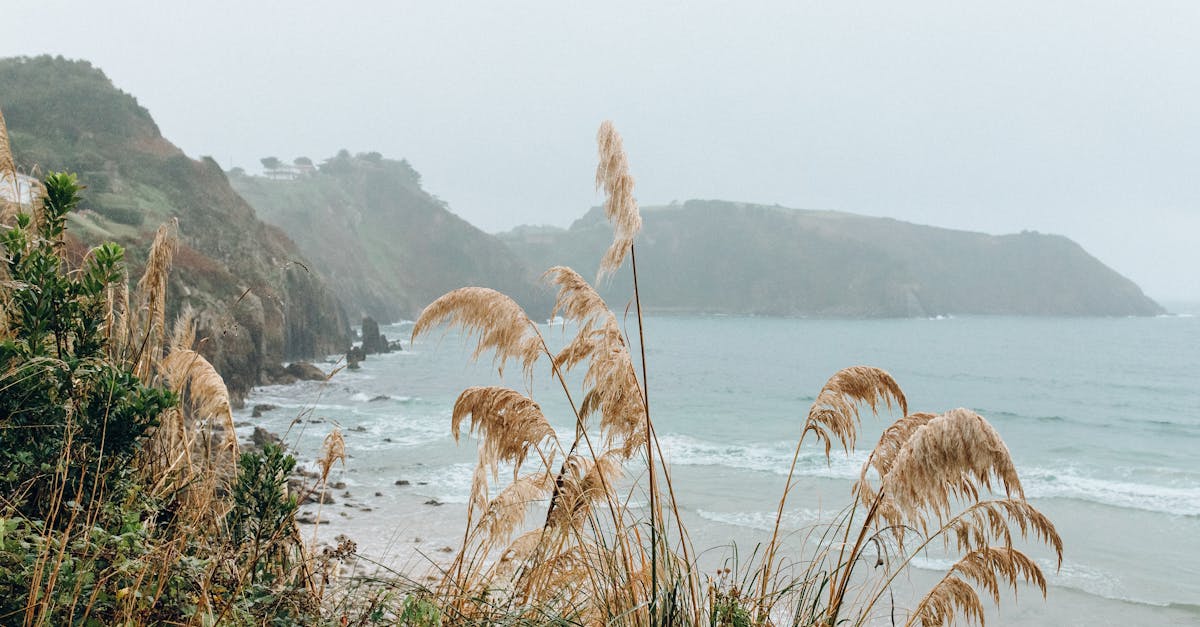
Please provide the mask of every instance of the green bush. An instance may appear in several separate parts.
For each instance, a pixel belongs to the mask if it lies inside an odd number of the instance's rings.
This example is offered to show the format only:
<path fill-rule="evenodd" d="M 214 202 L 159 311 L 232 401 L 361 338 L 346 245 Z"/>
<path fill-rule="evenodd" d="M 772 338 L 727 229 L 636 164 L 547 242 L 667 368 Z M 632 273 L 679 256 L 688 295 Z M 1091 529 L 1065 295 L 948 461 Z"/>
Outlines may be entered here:
<path fill-rule="evenodd" d="M 109 359 L 105 349 L 106 292 L 123 280 L 121 247 L 110 243 L 94 249 L 79 273 L 67 273 L 61 257 L 67 212 L 78 205 L 80 186 L 73 174 L 52 174 L 45 179 L 46 192 L 38 224 L 27 214 L 18 215 L 15 226 L 0 237 L 6 255 L 5 266 L 12 285 L 4 308 L 9 331 L 0 342 L 0 370 L 5 394 L 0 395 L 0 490 L 15 509 L 28 518 L 57 525 L 63 512 L 55 504 L 69 501 L 86 510 L 97 492 L 109 493 L 128 484 L 130 462 L 161 412 L 177 402 L 170 391 L 144 385 L 126 368 Z"/>

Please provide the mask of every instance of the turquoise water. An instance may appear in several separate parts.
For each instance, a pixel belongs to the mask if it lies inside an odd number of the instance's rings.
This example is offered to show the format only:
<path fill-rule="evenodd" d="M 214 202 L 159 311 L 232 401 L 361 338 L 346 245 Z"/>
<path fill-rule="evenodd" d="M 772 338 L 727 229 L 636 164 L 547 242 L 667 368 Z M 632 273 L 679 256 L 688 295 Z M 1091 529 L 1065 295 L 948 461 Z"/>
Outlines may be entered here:
<path fill-rule="evenodd" d="M 1200 318 L 1184 317 L 1115 319 L 954 318 L 933 320 L 841 321 L 711 317 L 651 317 L 646 327 L 651 412 L 674 472 L 677 493 L 697 546 L 752 545 L 769 527 L 804 416 L 824 381 L 841 367 L 863 363 L 887 369 L 903 386 L 912 411 L 940 412 L 957 407 L 971 408 L 989 419 L 1008 443 L 1029 498 L 1055 521 L 1066 545 L 1063 569 L 1052 575 L 1048 601 L 1026 589 L 1018 606 L 1007 605 L 988 619 L 1001 624 L 1200 624 L 1200 338 Z M 465 503 L 474 449 L 468 441 L 457 447 L 449 433 L 449 413 L 462 387 L 496 382 L 489 358 L 472 366 L 460 337 L 424 339 L 401 353 L 370 358 L 359 372 L 342 371 L 329 383 L 265 388 L 249 400 L 282 406 L 264 418 L 268 427 L 283 431 L 300 412 L 307 412 L 288 437 L 302 450 L 315 452 L 329 425 L 308 422 L 316 418 L 343 426 L 351 455 L 345 476 L 356 491 L 384 491 L 365 518 L 382 533 L 399 508 L 412 506 L 389 490 L 397 477 L 412 480 L 414 494 L 452 504 Z M 865 418 L 858 450 L 836 454 L 828 464 L 815 443 L 800 459 L 801 484 L 789 505 L 787 520 L 792 529 L 814 524 L 849 503 L 849 485 L 889 417 Z M 545 372 L 536 373 L 531 391 L 560 431 L 570 431 L 569 410 Z M 932 554 L 917 563 L 932 577 L 945 558 Z M 525 391 L 528 384 L 513 367 L 504 382 Z M 542 327 L 552 344 L 564 341 L 562 327 Z M 391 337 L 408 336 L 403 325 L 383 330 Z M 1045 565 L 1050 555 L 1034 550 Z"/>

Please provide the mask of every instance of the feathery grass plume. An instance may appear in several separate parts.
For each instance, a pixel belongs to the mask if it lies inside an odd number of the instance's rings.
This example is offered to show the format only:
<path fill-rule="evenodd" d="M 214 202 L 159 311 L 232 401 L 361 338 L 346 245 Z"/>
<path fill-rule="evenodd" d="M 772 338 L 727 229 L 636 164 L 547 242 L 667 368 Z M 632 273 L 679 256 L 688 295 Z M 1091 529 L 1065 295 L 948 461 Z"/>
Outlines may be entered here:
<path fill-rule="evenodd" d="M 611 496 L 608 492 L 623 473 L 621 461 L 624 456 L 616 451 L 608 451 L 596 458 L 592 459 L 577 455 L 569 457 L 565 463 L 566 472 L 562 478 L 562 484 L 559 490 L 559 506 L 552 512 L 549 522 L 550 528 L 565 531 L 573 528 L 578 529 L 584 519 L 592 510 L 592 505 Z"/>
<path fill-rule="evenodd" d="M 173 471 L 178 470 L 182 460 L 189 460 L 179 479 L 179 485 L 184 486 L 194 477 L 214 478 L 223 484 L 233 483 L 233 470 L 238 462 L 238 440 L 234 431 L 233 414 L 229 406 L 229 393 L 221 377 L 204 356 L 187 348 L 174 348 L 160 364 L 161 373 L 169 388 L 179 394 L 182 400 L 179 419 L 163 424 L 154 437 L 158 444 L 153 448 L 167 455 L 168 465 L 158 474 L 156 488 L 163 488 L 175 479 Z M 220 435 L 221 440 L 216 449 L 212 449 L 213 438 Z M 202 467 L 195 464 L 197 459 L 203 462 Z"/>
<path fill-rule="evenodd" d="M 321 474 L 320 479 L 322 484 L 326 483 L 331 469 L 335 463 L 340 461 L 344 466 L 346 457 L 345 448 L 345 441 L 339 428 L 334 428 L 323 440 L 321 456 L 317 459 L 317 464 L 321 470 Z"/>
<path fill-rule="evenodd" d="M 498 474 L 498 463 L 509 462 L 514 465 L 514 481 L 531 448 L 536 450 L 543 441 L 554 438 L 554 432 L 537 403 L 512 389 L 496 386 L 475 387 L 464 390 L 457 399 L 452 412 L 451 429 L 456 442 L 460 439 L 462 420 L 470 415 L 470 433 L 480 435 L 480 465 L 490 469 L 494 478 Z"/>
<path fill-rule="evenodd" d="M 622 457 L 627 459 L 648 440 L 644 399 L 627 347 L 614 317 L 609 317 L 601 328 L 591 333 L 595 346 L 591 353 L 591 359 L 584 377 L 584 382 L 588 389 L 580 405 L 580 414 L 583 418 L 599 411 L 601 429 L 604 434 L 606 447 L 618 446 Z"/>
<path fill-rule="evenodd" d="M 0 224 L 6 224 L 19 211 L 20 203 L 19 177 L 11 150 L 5 118 L 0 110 L 0 186 L 4 186 L 6 198 L 0 198 Z"/>
<path fill-rule="evenodd" d="M 570 267 L 562 266 L 553 266 L 542 275 L 542 280 L 559 287 L 551 317 L 562 314 L 565 319 L 578 323 L 582 329 L 592 329 L 598 320 L 612 313 L 603 299 L 585 279 Z"/>
<path fill-rule="evenodd" d="M 194 349 L 196 340 L 196 310 L 189 304 L 184 306 L 181 310 L 172 326 L 170 341 L 171 350 L 180 349 Z"/>
<path fill-rule="evenodd" d="M 542 276 L 559 287 L 553 314 L 562 313 L 564 318 L 580 325 L 576 335 L 554 358 L 556 366 L 568 372 L 583 361 L 589 362 L 584 379 L 586 391 L 580 406 L 581 419 L 599 411 L 601 418 L 600 427 L 605 436 L 605 448 L 619 447 L 626 459 L 647 441 L 644 400 L 641 386 L 637 379 L 630 353 L 615 316 L 591 285 L 571 268 L 556 265 Z"/>
<path fill-rule="evenodd" d="M 943 525 L 939 533 L 943 537 L 948 549 L 952 539 L 957 550 L 964 553 L 991 545 L 997 542 L 1008 548 L 1013 544 L 1012 524 L 1016 526 L 1022 538 L 1031 536 L 1055 549 L 1058 567 L 1061 567 L 1063 547 L 1062 540 L 1051 520 L 1022 498 L 1004 498 L 975 503 Z"/>
<path fill-rule="evenodd" d="M 442 323 L 460 327 L 469 334 L 478 334 L 479 338 L 471 359 L 477 359 L 485 350 L 495 350 L 494 362 L 501 374 L 508 359 L 518 360 L 527 376 L 531 376 L 532 366 L 544 349 L 542 339 L 536 327 L 517 303 L 507 296 L 495 290 L 481 287 L 464 287 L 452 291 L 440 297 L 424 309 L 413 327 L 412 340 Z"/>
<path fill-rule="evenodd" d="M 960 408 L 945 413 L 916 428 L 895 457 L 889 472 L 881 479 L 881 488 L 895 503 L 898 509 L 909 522 L 924 525 L 926 511 L 932 512 L 941 519 L 949 516 L 954 498 L 978 502 L 981 488 L 991 490 L 993 478 L 1009 497 L 1015 493 L 1023 498 L 1023 491 L 1008 449 L 994 428 L 984 419 L 972 411 Z"/>
<path fill-rule="evenodd" d="M 861 469 L 859 479 L 852 487 L 853 493 L 857 495 L 863 503 L 871 503 L 875 498 L 877 493 L 868 476 L 868 471 L 873 467 L 881 478 L 887 475 L 900 451 L 915 431 L 937 417 L 935 413 L 917 412 L 904 416 L 885 429 L 868 460 Z"/>
<path fill-rule="evenodd" d="M 910 625 L 919 620 L 923 626 L 944 625 L 952 623 L 958 611 L 984 625 L 983 608 L 976 590 L 964 580 L 970 579 L 990 594 L 995 604 L 999 605 L 1001 587 L 1009 587 L 1016 593 L 1018 582 L 1023 581 L 1037 585 L 1045 598 L 1047 590 L 1045 577 L 1035 562 L 1023 553 L 1010 547 L 981 547 L 967 554 L 956 563 L 945 576 L 920 602 L 906 624 Z"/>
<path fill-rule="evenodd" d="M 875 414 L 881 400 L 890 408 L 894 400 L 903 414 L 907 414 L 907 401 L 897 382 L 886 371 L 870 366 L 852 366 L 835 373 L 823 387 L 809 412 L 802 435 L 812 432 L 824 444 L 826 455 L 830 454 L 832 443 L 835 438 L 847 451 L 855 445 L 858 425 L 861 421 L 857 403 L 866 402 Z"/>
<path fill-rule="evenodd" d="M 140 336 L 133 341 L 143 343 L 135 373 L 146 380 L 161 357 L 165 330 L 166 291 L 168 275 L 174 254 L 178 247 L 178 219 L 173 220 L 160 226 L 157 231 L 149 252 L 145 272 L 137 284 L 139 306 L 138 319 L 141 323 Z"/>
<path fill-rule="evenodd" d="M 529 508 L 536 503 L 548 497 L 554 487 L 554 477 L 549 471 L 542 471 L 520 477 L 505 488 L 483 508 L 484 512 L 477 525 L 477 530 L 487 536 L 486 543 L 492 545 L 508 540 L 514 531 L 523 524 Z"/>
<path fill-rule="evenodd" d="M 616 130 L 612 122 L 606 120 L 600 126 L 597 136 L 599 159 L 595 179 L 597 189 L 603 189 L 606 195 L 605 213 L 614 230 L 614 240 L 602 259 L 598 275 L 598 280 L 616 271 L 633 245 L 634 239 L 641 228 L 642 222 L 637 203 L 633 196 L 634 181 L 629 172 L 628 161 L 620 134 Z"/>
<path fill-rule="evenodd" d="M 833 440 L 837 440 L 847 452 L 856 443 L 857 427 L 861 422 L 857 403 L 866 402 L 875 414 L 881 402 L 890 408 L 894 403 L 907 415 L 907 401 L 899 385 L 886 371 L 870 366 L 853 366 L 838 371 L 824 385 L 810 409 L 795 450 L 783 492 L 779 500 L 771 537 L 764 549 L 758 596 L 766 599 L 773 564 L 778 546 L 779 531 L 786 502 L 792 488 L 795 470 L 805 436 L 811 432 L 823 443 L 826 457 L 830 456 Z"/>

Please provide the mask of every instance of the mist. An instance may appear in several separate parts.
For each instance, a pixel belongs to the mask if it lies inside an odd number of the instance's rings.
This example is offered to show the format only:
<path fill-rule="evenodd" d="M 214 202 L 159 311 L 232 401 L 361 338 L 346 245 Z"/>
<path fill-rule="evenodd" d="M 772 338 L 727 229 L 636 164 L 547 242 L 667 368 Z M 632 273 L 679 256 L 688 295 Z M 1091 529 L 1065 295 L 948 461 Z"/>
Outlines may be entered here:
<path fill-rule="evenodd" d="M 545 3 L 358 3 L 345 7 L 314 3 L 209 3 L 165 6 L 156 2 L 86 4 L 51 2 L 7 7 L 0 56 L 48 53 L 90 60 L 151 111 L 165 135 L 193 156 L 211 155 L 224 166 L 256 170 L 261 156 L 326 158 L 343 148 L 408 159 L 423 176 L 423 184 L 467 220 L 490 232 L 525 223 L 567 225 L 599 200 L 592 183 L 595 128 L 601 119 L 614 119 L 625 136 L 642 205 L 709 198 L 845 211 L 991 233 L 1033 230 L 1067 235 L 1160 300 L 1200 300 L 1196 235 L 1200 230 L 1200 190 L 1194 169 L 1200 161 L 1200 46 L 1200 6 L 1187 2 L 1098 3 L 905 3 L 691 2 L 650 6 L 622 1 L 587 7 Z"/>

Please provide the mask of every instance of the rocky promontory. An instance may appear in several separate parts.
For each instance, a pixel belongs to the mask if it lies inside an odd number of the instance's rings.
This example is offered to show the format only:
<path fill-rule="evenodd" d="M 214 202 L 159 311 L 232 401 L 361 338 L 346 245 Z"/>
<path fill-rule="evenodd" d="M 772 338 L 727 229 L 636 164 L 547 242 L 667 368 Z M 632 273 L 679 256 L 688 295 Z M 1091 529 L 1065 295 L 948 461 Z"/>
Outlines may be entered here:
<path fill-rule="evenodd" d="M 70 230 L 82 247 L 113 240 L 125 247 L 129 271 L 136 281 L 157 227 L 178 218 L 179 246 L 168 286 L 169 320 L 186 304 L 199 311 L 201 349 L 219 370 L 236 401 L 260 381 L 263 369 L 285 361 L 346 351 L 350 329 L 341 307 L 313 266 L 284 232 L 259 220 L 253 209 L 231 187 L 222 169 L 211 158 L 191 159 L 164 137 L 146 109 L 132 96 L 117 89 L 103 73 L 86 62 L 47 57 L 0 59 L 0 108 L 7 119 L 12 150 L 20 168 L 75 172 L 87 187 L 80 213 L 73 215 Z"/>

